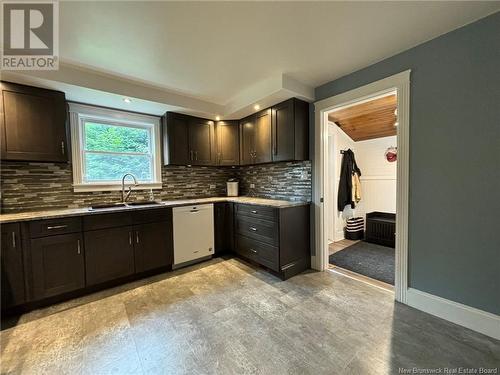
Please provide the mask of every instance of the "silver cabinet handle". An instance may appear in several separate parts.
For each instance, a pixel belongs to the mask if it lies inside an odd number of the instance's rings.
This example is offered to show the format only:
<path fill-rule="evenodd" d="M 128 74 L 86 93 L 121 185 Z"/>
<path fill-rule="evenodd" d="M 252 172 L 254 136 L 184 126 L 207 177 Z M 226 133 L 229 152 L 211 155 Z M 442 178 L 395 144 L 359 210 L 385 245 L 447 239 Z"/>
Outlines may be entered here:
<path fill-rule="evenodd" d="M 195 151 L 195 160 L 197 161 L 198 160 L 197 151 Z"/>
<path fill-rule="evenodd" d="M 65 155 L 65 143 L 63 140 L 61 143 L 61 149 L 62 155 Z"/>
<path fill-rule="evenodd" d="M 257 211 L 256 210 L 252 210 L 251 213 L 256 214 L 257 214 Z"/>
<path fill-rule="evenodd" d="M 47 230 L 50 230 L 61 229 L 65 228 L 69 225 L 56 225 L 54 226 L 47 226 Z"/>
<path fill-rule="evenodd" d="M 129 245 L 132 245 L 132 233 L 133 232 L 129 231 Z"/>
<path fill-rule="evenodd" d="M 258 251 L 251 248 L 249 250 L 254 253 L 258 253 L 256 252 Z"/>
<path fill-rule="evenodd" d="M 257 228 L 253 227 L 249 227 L 249 229 L 253 231 L 257 231 Z"/>
<path fill-rule="evenodd" d="M 138 245 L 140 241 L 139 236 L 139 231 L 136 231 L 136 242 Z"/>
<path fill-rule="evenodd" d="M 16 232 L 12 232 L 12 248 L 15 249 L 16 247 Z"/>
<path fill-rule="evenodd" d="M 77 252 L 80 256 L 81 252 L 80 240 L 77 240 Z"/>

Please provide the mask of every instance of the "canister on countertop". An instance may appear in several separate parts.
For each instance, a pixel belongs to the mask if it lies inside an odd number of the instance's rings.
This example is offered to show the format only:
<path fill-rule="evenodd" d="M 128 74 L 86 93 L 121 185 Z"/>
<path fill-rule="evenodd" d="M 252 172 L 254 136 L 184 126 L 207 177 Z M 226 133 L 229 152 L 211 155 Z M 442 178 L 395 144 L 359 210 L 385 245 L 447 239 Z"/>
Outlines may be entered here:
<path fill-rule="evenodd" d="M 229 179 L 227 182 L 227 196 L 231 197 L 235 197 L 238 196 L 238 181 L 235 179 Z"/>

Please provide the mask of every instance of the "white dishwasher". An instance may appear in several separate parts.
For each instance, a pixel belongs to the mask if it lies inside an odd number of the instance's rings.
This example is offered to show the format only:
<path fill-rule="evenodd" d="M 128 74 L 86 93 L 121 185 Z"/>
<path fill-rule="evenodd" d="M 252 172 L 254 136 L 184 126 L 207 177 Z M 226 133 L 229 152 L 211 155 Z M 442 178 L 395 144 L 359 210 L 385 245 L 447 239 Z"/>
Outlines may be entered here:
<path fill-rule="evenodd" d="M 173 208 L 173 229 L 174 251 L 174 266 L 212 255 L 214 254 L 214 223 L 213 204 L 196 205 L 179 207 Z"/>

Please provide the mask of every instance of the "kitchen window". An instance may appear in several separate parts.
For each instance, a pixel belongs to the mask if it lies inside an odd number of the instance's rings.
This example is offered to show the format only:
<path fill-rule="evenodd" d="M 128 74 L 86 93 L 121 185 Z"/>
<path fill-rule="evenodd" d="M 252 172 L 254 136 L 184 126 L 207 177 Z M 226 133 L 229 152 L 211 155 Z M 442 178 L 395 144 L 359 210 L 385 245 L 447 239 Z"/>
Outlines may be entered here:
<path fill-rule="evenodd" d="M 121 189 L 121 180 L 124 174 L 131 173 L 136 176 L 139 183 L 138 189 L 152 189 L 161 188 L 160 122 L 159 117 L 73 103 L 70 103 L 70 116 L 74 190 L 78 192 L 85 191 L 94 191 L 117 190 Z M 127 183 L 132 182 L 127 179 Z"/>

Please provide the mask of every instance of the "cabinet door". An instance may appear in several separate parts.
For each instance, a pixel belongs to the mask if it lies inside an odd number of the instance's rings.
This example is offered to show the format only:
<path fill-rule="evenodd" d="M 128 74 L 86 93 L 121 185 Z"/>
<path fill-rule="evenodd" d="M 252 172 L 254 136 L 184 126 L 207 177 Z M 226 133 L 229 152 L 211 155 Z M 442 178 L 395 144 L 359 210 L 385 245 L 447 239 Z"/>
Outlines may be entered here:
<path fill-rule="evenodd" d="M 294 159 L 295 143 L 294 114 L 294 103 L 293 99 L 291 99 L 272 107 L 272 149 L 273 153 L 272 157 L 273 161 L 285 161 Z"/>
<path fill-rule="evenodd" d="M 254 116 L 250 116 L 240 121 L 240 165 L 249 165 L 254 163 L 255 139 L 255 120 Z"/>
<path fill-rule="evenodd" d="M 168 112 L 164 120 L 163 127 L 164 149 L 164 165 L 187 165 L 191 163 L 189 149 L 189 140 L 188 135 L 189 121 L 189 117 L 187 116 L 171 112 Z"/>
<path fill-rule="evenodd" d="M 215 149 L 214 126 L 214 122 L 212 121 L 196 118 L 192 118 L 189 122 L 189 144 L 191 152 L 192 165 L 215 165 Z"/>
<path fill-rule="evenodd" d="M 233 228 L 234 224 L 233 213 L 233 203 L 227 202 L 219 203 L 214 204 L 214 224 L 215 246 L 215 255 L 220 255 L 226 252 L 232 251 L 234 247 L 234 232 Z"/>
<path fill-rule="evenodd" d="M 31 247 L 32 285 L 33 298 L 37 300 L 57 295 L 79 289 L 85 287 L 84 262 L 84 253 L 82 237 L 80 233 L 60 235 L 31 239 Z"/>
<path fill-rule="evenodd" d="M 258 164 L 259 163 L 267 163 L 272 161 L 271 146 L 271 109 L 267 109 L 260 112 L 255 116 L 255 152 L 254 162 Z"/>
<path fill-rule="evenodd" d="M 85 232 L 86 260 L 86 273 L 87 285 L 93 285 L 130 275 L 135 272 L 134 261 L 133 232 L 133 227 L 119 227 Z"/>
<path fill-rule="evenodd" d="M 1 224 L 1 299 L 2 309 L 8 308 L 25 302 L 25 291 L 24 278 L 23 259 L 20 234 L 20 227 L 17 222 L 12 224 Z"/>
<path fill-rule="evenodd" d="M 167 266 L 173 264 L 173 248 L 172 225 L 171 221 L 165 222 L 158 222 L 139 225 L 135 226 L 134 231 L 134 247 L 136 272 L 141 272 Z"/>
<path fill-rule="evenodd" d="M 217 165 L 226 165 L 230 166 L 239 165 L 239 127 L 237 121 L 219 121 L 216 125 L 217 160 Z"/>
<path fill-rule="evenodd" d="M 1 160 L 45 161 L 56 162 L 64 162 L 68 160 L 66 140 L 66 112 L 65 95 L 61 92 L 2 82 L 1 86 L 0 115 L 1 137 Z"/>

